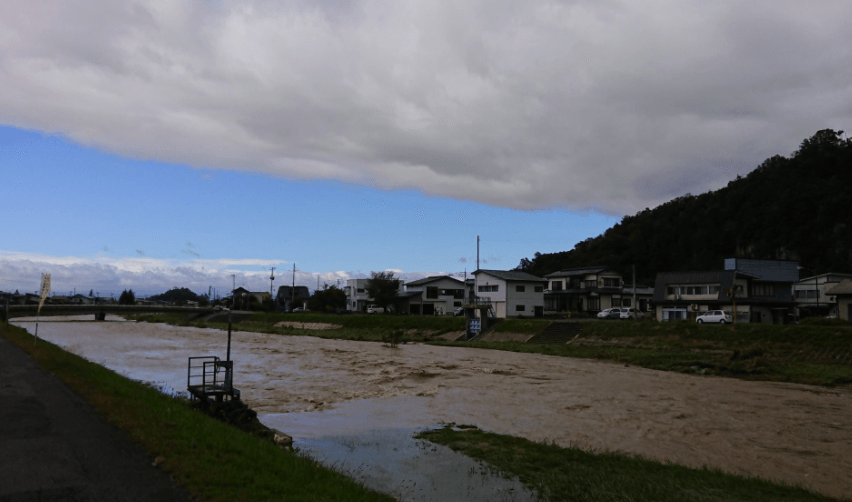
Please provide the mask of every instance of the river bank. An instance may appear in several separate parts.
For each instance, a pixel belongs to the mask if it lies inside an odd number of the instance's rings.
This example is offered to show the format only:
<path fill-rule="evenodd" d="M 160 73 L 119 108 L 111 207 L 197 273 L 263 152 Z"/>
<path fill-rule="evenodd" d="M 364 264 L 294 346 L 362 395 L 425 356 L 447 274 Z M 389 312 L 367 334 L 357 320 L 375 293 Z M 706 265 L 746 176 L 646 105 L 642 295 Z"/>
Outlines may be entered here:
<path fill-rule="evenodd" d="M 534 440 L 603 451 L 620 451 L 694 467 L 707 467 L 797 485 L 838 498 L 852 495 L 852 432 L 847 425 L 852 407 L 849 391 L 779 383 L 745 381 L 662 372 L 607 362 L 530 354 L 410 344 L 394 349 L 375 343 L 237 332 L 233 333 L 232 357 L 235 361 L 235 383 L 249 404 L 278 429 L 310 440 L 309 425 L 325 420 L 351 431 L 378 423 L 388 427 L 426 426 L 440 422 L 473 423 L 486 430 Z M 38 334 L 91 360 L 115 368 L 133 369 L 134 378 L 161 381 L 178 389 L 185 385 L 186 358 L 192 355 L 225 354 L 226 336 L 222 331 L 144 323 L 81 323 L 65 328 L 45 323 Z M 366 403 L 362 420 L 346 420 L 347 413 Z"/>

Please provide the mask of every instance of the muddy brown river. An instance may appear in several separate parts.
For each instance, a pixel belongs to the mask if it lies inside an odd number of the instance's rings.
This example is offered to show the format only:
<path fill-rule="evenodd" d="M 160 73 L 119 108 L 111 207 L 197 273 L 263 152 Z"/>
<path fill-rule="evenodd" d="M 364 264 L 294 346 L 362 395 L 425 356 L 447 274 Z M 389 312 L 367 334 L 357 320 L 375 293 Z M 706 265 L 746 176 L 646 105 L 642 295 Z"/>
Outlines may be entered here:
<path fill-rule="evenodd" d="M 369 342 L 328 340 L 307 336 L 280 336 L 234 331 L 230 356 L 235 362 L 235 385 L 265 423 L 306 441 L 327 433 L 353 434 L 378 428 L 417 428 L 444 422 L 473 424 L 490 431 L 587 449 L 619 451 L 693 467 L 704 466 L 800 486 L 834 497 L 852 498 L 852 394 L 848 389 L 832 389 L 794 384 L 755 382 L 657 371 L 608 362 L 509 352 L 409 344 L 391 348 Z M 227 335 L 224 331 L 133 322 L 41 322 L 38 335 L 80 355 L 136 379 L 162 383 L 182 391 L 186 386 L 186 365 L 188 356 L 225 355 Z M 32 331 L 32 322 L 15 322 Z"/>

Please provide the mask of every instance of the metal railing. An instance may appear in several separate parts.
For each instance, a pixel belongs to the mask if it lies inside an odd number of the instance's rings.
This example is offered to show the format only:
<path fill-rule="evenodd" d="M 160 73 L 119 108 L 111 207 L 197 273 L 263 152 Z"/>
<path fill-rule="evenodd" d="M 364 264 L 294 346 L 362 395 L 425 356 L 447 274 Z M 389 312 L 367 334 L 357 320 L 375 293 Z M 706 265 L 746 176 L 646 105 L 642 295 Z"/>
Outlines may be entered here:
<path fill-rule="evenodd" d="M 223 361 L 217 356 L 197 356 L 188 358 L 187 389 L 194 398 L 206 399 L 207 395 L 221 395 L 226 394 L 235 397 L 239 397 L 239 391 L 233 388 L 233 361 Z"/>

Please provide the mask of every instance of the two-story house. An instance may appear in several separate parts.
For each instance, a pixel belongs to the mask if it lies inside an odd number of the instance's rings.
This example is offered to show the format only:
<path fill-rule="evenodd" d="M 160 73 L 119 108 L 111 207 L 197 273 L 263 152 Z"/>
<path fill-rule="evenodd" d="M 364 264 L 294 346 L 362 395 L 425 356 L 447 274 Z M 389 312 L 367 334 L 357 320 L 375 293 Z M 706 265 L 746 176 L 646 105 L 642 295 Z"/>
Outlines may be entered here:
<path fill-rule="evenodd" d="M 710 310 L 722 310 L 731 312 L 739 322 L 783 324 L 790 320 L 793 306 L 792 287 L 798 276 L 798 264 L 792 261 L 758 260 L 733 258 L 724 260 L 724 270 L 691 272 L 665 272 L 657 274 L 654 299 L 657 319 L 662 321 L 693 319 L 698 313 Z"/>
<path fill-rule="evenodd" d="M 305 307 L 310 297 L 310 293 L 307 286 L 295 286 L 283 285 L 278 288 L 275 300 L 280 309 L 288 311 L 298 307 Z"/>
<path fill-rule="evenodd" d="M 402 308 L 409 313 L 415 315 L 444 315 L 451 314 L 457 307 L 461 307 L 465 297 L 465 285 L 464 281 L 445 275 L 443 276 L 433 276 L 409 282 L 404 285 L 404 291 L 401 295 L 404 300 Z"/>
<path fill-rule="evenodd" d="M 363 278 L 357 279 L 349 279 L 346 281 L 345 292 L 347 300 L 346 307 L 347 310 L 358 312 L 365 312 L 368 305 L 372 303 L 372 301 L 366 291 L 366 285 L 369 279 Z"/>
<path fill-rule="evenodd" d="M 834 273 L 826 273 L 803 278 L 794 284 L 793 291 L 798 317 L 823 316 L 837 317 L 838 313 L 838 307 L 835 295 L 829 293 L 835 286 L 839 285 L 842 281 L 852 279 L 852 274 Z"/>
<path fill-rule="evenodd" d="M 495 317 L 499 318 L 523 316 L 528 317 L 542 317 L 544 312 L 544 290 L 547 280 L 521 271 L 481 270 L 474 271 L 474 289 L 476 297 L 489 299 Z"/>
<path fill-rule="evenodd" d="M 626 305 L 623 301 L 623 288 L 624 284 L 621 274 L 605 266 L 593 266 L 564 270 L 546 275 L 548 283 L 544 296 L 546 311 L 565 312 L 595 313 L 607 308 L 624 306 L 629 307 L 632 300 L 632 293 Z"/>

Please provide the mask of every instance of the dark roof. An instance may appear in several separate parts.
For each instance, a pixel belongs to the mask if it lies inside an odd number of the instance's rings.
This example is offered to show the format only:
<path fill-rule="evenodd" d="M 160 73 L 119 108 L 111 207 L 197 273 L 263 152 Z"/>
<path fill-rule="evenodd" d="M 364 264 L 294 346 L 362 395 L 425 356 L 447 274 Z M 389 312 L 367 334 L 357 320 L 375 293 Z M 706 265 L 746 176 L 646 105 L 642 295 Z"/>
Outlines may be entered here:
<path fill-rule="evenodd" d="M 409 291 L 398 293 L 399 298 L 407 298 L 422 295 L 423 291 L 418 290 L 416 291 Z"/>
<path fill-rule="evenodd" d="M 726 270 L 734 270 L 755 276 L 760 280 L 774 282 L 797 282 L 799 278 L 798 262 L 792 261 L 768 260 L 760 260 L 736 258 L 724 259 L 724 265 Z"/>
<path fill-rule="evenodd" d="M 463 284 L 463 281 L 447 275 L 440 276 L 432 276 L 421 279 L 415 281 L 407 282 L 406 285 L 409 286 L 413 286 L 425 284 L 439 280 L 444 279 L 450 279 L 459 283 Z"/>
<path fill-rule="evenodd" d="M 656 302 L 666 302 L 667 286 L 670 284 L 685 285 L 696 284 L 720 284 L 720 289 L 723 291 L 729 288 L 733 285 L 736 271 L 730 270 L 722 271 L 677 272 L 666 272 L 658 273 L 655 281 L 654 296 L 653 300 Z"/>
<path fill-rule="evenodd" d="M 598 273 L 602 272 L 608 269 L 610 267 L 602 266 L 593 266 L 591 267 L 586 267 L 570 269 L 560 271 L 549 274 L 544 277 L 548 278 L 574 276 Z"/>
<path fill-rule="evenodd" d="M 474 275 L 481 273 L 485 273 L 503 280 L 510 281 L 543 282 L 547 282 L 547 280 L 521 271 L 512 271 L 492 270 L 480 269 L 473 272 Z"/>
<path fill-rule="evenodd" d="M 831 295 L 848 295 L 852 294 L 852 279 L 848 279 L 841 282 L 832 288 L 826 291 L 826 294 Z"/>

